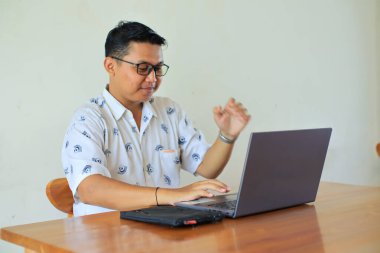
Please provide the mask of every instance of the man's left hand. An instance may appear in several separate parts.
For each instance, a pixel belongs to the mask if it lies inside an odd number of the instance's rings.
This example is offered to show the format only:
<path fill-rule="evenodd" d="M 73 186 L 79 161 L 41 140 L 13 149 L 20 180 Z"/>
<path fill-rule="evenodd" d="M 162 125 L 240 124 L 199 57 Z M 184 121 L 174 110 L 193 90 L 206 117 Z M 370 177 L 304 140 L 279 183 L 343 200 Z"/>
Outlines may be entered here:
<path fill-rule="evenodd" d="M 230 98 L 224 108 L 220 106 L 215 107 L 213 112 L 214 114 L 214 119 L 222 134 L 226 137 L 233 140 L 237 138 L 240 133 L 248 123 L 251 117 L 248 113 L 246 108 L 242 104 L 238 102 L 233 98 Z"/>

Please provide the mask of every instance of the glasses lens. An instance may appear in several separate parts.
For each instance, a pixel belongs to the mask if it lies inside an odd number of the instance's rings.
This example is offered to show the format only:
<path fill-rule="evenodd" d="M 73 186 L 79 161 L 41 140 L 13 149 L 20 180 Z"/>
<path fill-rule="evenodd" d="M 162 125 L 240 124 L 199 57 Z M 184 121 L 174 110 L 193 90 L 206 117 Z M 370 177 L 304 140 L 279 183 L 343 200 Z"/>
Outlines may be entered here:
<path fill-rule="evenodd" d="M 155 72 L 156 76 L 164 76 L 166 73 L 168 69 L 168 66 L 164 65 L 160 65 L 155 67 Z"/>
<path fill-rule="evenodd" d="M 138 74 L 146 76 L 150 74 L 153 69 L 154 69 L 156 77 L 157 76 L 164 76 L 167 72 L 169 67 L 167 65 L 163 65 L 153 66 L 149 64 L 141 63 L 142 64 L 138 64 L 137 71 Z"/>
<path fill-rule="evenodd" d="M 142 63 L 143 64 L 139 64 L 137 68 L 138 75 L 139 74 L 144 75 L 148 75 L 151 71 L 153 68 L 152 66 L 148 64 Z"/>

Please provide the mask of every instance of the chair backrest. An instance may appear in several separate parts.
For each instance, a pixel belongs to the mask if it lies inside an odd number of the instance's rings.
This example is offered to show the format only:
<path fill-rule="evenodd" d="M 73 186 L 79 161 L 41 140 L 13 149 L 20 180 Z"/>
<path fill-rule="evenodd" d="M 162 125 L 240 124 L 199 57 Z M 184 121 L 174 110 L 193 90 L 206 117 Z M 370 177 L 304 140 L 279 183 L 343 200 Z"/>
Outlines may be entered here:
<path fill-rule="evenodd" d="M 74 201 L 72 193 L 69 187 L 68 182 L 66 178 L 58 178 L 49 182 L 46 187 L 46 194 L 49 200 L 54 207 L 63 212 L 68 214 L 69 217 L 72 217 L 73 213 L 73 205 Z"/>
<path fill-rule="evenodd" d="M 376 147 L 376 150 L 379 157 L 380 157 L 380 143 L 378 143 Z"/>

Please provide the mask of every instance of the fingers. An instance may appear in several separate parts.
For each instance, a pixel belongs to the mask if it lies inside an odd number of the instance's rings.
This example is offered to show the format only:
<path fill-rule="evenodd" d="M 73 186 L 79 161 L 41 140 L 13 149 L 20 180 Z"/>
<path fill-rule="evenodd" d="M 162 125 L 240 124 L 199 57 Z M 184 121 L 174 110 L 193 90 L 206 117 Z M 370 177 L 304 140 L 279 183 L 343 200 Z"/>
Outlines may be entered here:
<path fill-rule="evenodd" d="M 237 102 L 234 98 L 230 98 L 226 104 L 224 108 L 223 108 L 220 106 L 218 106 L 214 107 L 214 114 L 221 116 L 225 112 L 229 112 L 229 113 L 237 116 L 240 115 L 247 117 L 249 117 L 247 110 L 241 102 Z"/>
<path fill-rule="evenodd" d="M 242 103 L 238 102 L 233 98 L 230 98 L 224 107 L 218 106 L 214 108 L 214 119 L 217 125 L 220 130 L 224 135 L 233 139 L 237 138 L 240 133 L 248 123 L 252 117 L 248 113 L 247 109 L 245 107 Z"/>
<path fill-rule="evenodd" d="M 244 121 L 247 122 L 249 121 L 251 116 L 248 113 L 246 108 L 234 108 L 226 107 L 225 111 L 231 115 L 238 118 L 239 119 Z"/>
<path fill-rule="evenodd" d="M 178 202 L 185 201 L 189 201 L 197 199 L 203 197 L 211 197 L 215 195 L 208 191 L 215 191 L 223 193 L 228 193 L 231 189 L 227 185 L 217 180 L 211 179 L 210 180 L 206 180 L 194 183 L 181 188 L 175 189 L 171 189 L 169 198 L 168 203 L 173 205 Z"/>
<path fill-rule="evenodd" d="M 210 190 L 217 191 L 223 193 L 229 192 L 230 191 L 230 187 L 223 183 L 219 181 L 214 179 L 209 179 L 211 180 L 206 180 L 194 183 L 193 186 L 194 187 L 193 189 L 199 190 L 203 190 L 207 191 Z"/>
<path fill-rule="evenodd" d="M 225 111 L 234 116 L 246 122 L 248 122 L 250 119 L 250 115 L 249 115 L 247 110 L 241 102 L 237 102 L 234 98 L 230 98 L 225 107 L 224 110 Z"/>
<path fill-rule="evenodd" d="M 215 106 L 213 112 L 215 117 L 219 118 L 222 117 L 223 113 L 222 107 L 220 106 Z"/>

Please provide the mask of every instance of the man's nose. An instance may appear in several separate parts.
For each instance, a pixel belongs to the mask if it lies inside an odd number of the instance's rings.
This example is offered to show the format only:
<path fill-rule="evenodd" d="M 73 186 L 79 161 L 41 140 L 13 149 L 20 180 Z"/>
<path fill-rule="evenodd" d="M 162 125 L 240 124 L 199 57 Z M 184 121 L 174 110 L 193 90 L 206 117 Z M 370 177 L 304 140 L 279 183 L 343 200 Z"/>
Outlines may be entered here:
<path fill-rule="evenodd" d="M 147 75 L 146 80 L 149 82 L 155 82 L 157 81 L 156 74 L 154 69 L 152 69 L 150 73 Z"/>

